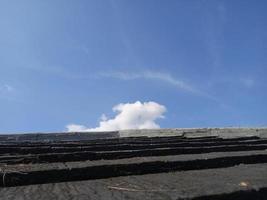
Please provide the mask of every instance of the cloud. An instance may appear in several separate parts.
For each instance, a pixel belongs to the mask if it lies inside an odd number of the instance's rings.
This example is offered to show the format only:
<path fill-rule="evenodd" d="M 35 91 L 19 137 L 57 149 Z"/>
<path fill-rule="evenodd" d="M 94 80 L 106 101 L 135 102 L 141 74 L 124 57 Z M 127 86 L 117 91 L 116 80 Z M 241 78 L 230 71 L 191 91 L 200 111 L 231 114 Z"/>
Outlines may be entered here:
<path fill-rule="evenodd" d="M 18 90 L 12 86 L 6 83 L 1 84 L 0 82 L 0 100 L 16 101 L 17 102 L 19 101 L 18 94 Z"/>
<path fill-rule="evenodd" d="M 117 72 L 110 72 L 100 73 L 100 76 L 112 78 L 115 78 L 123 80 L 127 80 L 144 79 L 150 79 L 159 80 L 175 86 L 180 89 L 192 92 L 196 92 L 196 89 L 195 89 L 187 83 L 186 83 L 183 81 L 176 78 L 175 78 L 168 73 L 164 73 L 158 72 L 148 71 L 132 73 L 116 71 Z"/>
<path fill-rule="evenodd" d="M 14 87 L 10 86 L 12 85 L 6 84 L 2 84 L 4 85 L 0 85 L 0 93 L 2 94 L 6 94 L 11 93 L 15 90 Z"/>
<path fill-rule="evenodd" d="M 252 88 L 255 84 L 255 83 L 254 79 L 250 78 L 242 78 L 240 79 L 241 83 L 242 84 L 246 87 L 248 88 Z"/>
<path fill-rule="evenodd" d="M 0 86 L 0 90 L 2 91 L 11 92 L 15 89 L 13 87 L 7 84 L 3 84 L 5 85 Z"/>
<path fill-rule="evenodd" d="M 182 80 L 174 77 L 171 74 L 167 73 L 158 72 L 152 71 L 134 72 L 130 72 L 112 71 L 114 72 L 109 72 L 99 73 L 98 75 L 101 77 L 113 78 L 117 79 L 126 80 L 124 81 L 130 80 L 143 79 L 156 80 L 167 83 L 168 84 L 178 89 L 195 95 L 200 96 L 216 101 L 218 101 L 219 100 L 215 97 L 211 95 L 196 88 Z"/>
<path fill-rule="evenodd" d="M 66 126 L 66 127 L 69 132 L 73 132 L 86 131 L 87 129 L 87 127 L 82 125 L 74 124 L 70 124 Z"/>
<path fill-rule="evenodd" d="M 101 120 L 98 127 L 94 128 L 88 128 L 84 125 L 72 124 L 65 126 L 69 132 L 88 131 L 113 131 L 117 130 L 138 129 L 150 129 L 161 128 L 155 121 L 160 118 L 164 118 L 163 114 L 166 112 L 166 108 L 164 106 L 152 101 L 143 103 L 139 101 L 134 102 L 136 103 L 127 103 L 123 104 L 123 103 L 117 105 L 113 107 L 113 111 L 117 113 L 116 117 L 109 119 L 104 115 L 101 116 Z"/>

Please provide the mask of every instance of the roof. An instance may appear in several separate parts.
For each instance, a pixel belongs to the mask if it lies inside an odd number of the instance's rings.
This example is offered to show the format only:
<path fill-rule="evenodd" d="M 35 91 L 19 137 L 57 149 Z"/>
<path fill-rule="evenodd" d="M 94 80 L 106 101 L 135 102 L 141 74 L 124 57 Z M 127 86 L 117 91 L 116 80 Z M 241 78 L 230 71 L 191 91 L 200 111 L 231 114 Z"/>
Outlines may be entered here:
<path fill-rule="evenodd" d="M 226 129 L 169 129 L 147 130 L 133 130 L 103 133 L 72 133 L 5 135 L 0 135 L 0 193 L 1 199 L 139 199 L 248 199 L 266 199 L 267 191 L 267 129 L 251 129 L 230 128 Z"/>

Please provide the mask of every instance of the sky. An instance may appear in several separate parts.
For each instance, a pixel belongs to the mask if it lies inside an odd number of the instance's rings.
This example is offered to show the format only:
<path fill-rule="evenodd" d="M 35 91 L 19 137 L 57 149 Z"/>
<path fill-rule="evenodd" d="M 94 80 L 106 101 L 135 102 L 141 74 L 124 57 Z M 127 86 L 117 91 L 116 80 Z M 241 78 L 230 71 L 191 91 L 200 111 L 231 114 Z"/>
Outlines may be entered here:
<path fill-rule="evenodd" d="M 69 0 L 0 0 L 0 133 L 39 132 L 107 130 L 135 128 L 232 127 L 246 127 L 267 126 L 267 84 L 266 80 L 267 70 L 267 0 L 237 0 L 233 1 L 223 0 L 75 0 Z"/>

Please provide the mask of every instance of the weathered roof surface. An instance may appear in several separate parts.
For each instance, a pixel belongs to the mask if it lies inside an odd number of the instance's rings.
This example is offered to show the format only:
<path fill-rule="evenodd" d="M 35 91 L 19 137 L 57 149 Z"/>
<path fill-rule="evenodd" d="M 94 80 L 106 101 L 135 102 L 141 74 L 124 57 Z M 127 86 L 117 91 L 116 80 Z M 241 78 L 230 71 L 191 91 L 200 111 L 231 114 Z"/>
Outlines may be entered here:
<path fill-rule="evenodd" d="M 231 129 L 170 129 L 148 130 L 137 130 L 103 133 L 71 133 L 49 134 L 0 135 L 0 199 L 111 199 L 267 199 L 267 129 Z"/>

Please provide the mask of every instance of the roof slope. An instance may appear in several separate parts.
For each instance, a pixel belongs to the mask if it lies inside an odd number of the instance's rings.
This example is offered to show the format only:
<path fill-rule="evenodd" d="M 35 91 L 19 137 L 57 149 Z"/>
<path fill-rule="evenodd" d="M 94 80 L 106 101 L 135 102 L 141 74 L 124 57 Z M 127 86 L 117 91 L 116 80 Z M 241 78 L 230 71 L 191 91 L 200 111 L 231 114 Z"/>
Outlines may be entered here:
<path fill-rule="evenodd" d="M 0 135 L 0 193 L 1 199 L 130 199 L 238 199 L 266 199 L 267 191 L 267 129 L 171 129 L 161 130 L 129 131 L 102 133 L 96 136 L 88 133 L 49 134 L 43 135 L 39 134 L 25 135 Z M 130 137 L 135 134 L 140 137 Z"/>

